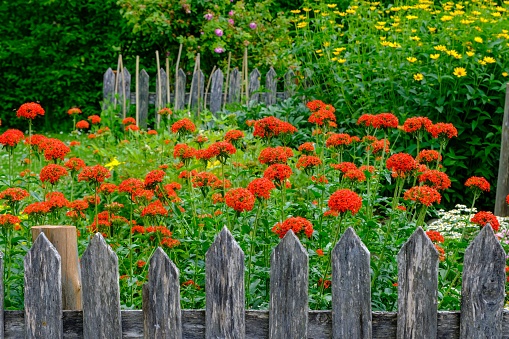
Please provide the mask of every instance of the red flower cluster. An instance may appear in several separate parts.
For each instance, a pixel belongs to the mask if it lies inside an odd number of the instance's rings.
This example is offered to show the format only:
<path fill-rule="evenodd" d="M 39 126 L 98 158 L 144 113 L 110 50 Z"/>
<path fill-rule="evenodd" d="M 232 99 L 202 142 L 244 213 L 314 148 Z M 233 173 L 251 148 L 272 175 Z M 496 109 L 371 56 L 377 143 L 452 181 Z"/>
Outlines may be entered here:
<path fill-rule="evenodd" d="M 311 142 L 306 142 L 299 146 L 298 150 L 303 153 L 306 154 L 310 154 L 314 153 L 315 149 L 314 144 Z"/>
<path fill-rule="evenodd" d="M 448 189 L 451 185 L 451 181 L 446 173 L 436 170 L 427 170 L 419 176 L 419 182 L 425 183 L 438 190 L 443 190 Z"/>
<path fill-rule="evenodd" d="M 17 117 L 20 118 L 30 119 L 34 119 L 38 116 L 44 116 L 45 112 L 41 105 L 37 103 L 31 102 L 27 103 L 22 104 L 20 107 L 17 111 Z"/>
<path fill-rule="evenodd" d="M 78 176 L 78 181 L 84 181 L 91 182 L 96 184 L 99 183 L 104 182 L 105 179 L 110 177 L 112 175 L 111 174 L 108 169 L 100 165 L 97 165 L 93 166 L 87 166 L 82 169 Z"/>
<path fill-rule="evenodd" d="M 193 176 L 191 179 L 193 187 L 203 187 L 212 186 L 213 183 L 219 181 L 219 178 L 214 174 L 209 172 L 203 171 L 205 172 L 200 172 Z"/>
<path fill-rule="evenodd" d="M 266 164 L 270 165 L 279 163 L 280 164 L 286 164 L 289 158 L 294 156 L 292 149 L 288 147 L 277 146 L 275 147 L 268 147 L 262 150 L 259 155 L 258 159 L 261 164 Z"/>
<path fill-rule="evenodd" d="M 81 114 L 82 112 L 79 108 L 75 107 L 73 107 L 69 109 L 67 113 L 72 116 L 73 115 Z"/>
<path fill-rule="evenodd" d="M 186 144 L 176 144 L 174 148 L 173 156 L 175 159 L 180 158 L 182 162 L 187 162 L 194 157 L 196 153 L 196 149 Z"/>
<path fill-rule="evenodd" d="M 243 131 L 239 130 L 231 130 L 225 133 L 224 140 L 231 143 L 238 140 L 242 139 L 245 135 Z"/>
<path fill-rule="evenodd" d="M 432 122 L 429 118 L 425 117 L 411 117 L 413 118 L 408 118 L 405 122 L 403 126 L 404 131 L 408 133 L 412 133 L 417 132 L 421 130 L 429 130 L 429 129 L 433 124 Z"/>
<path fill-rule="evenodd" d="M 397 128 L 399 123 L 399 121 L 397 117 L 391 113 L 381 113 L 379 114 L 374 116 L 372 123 L 373 128 Z"/>
<path fill-rule="evenodd" d="M 0 226 L 1 226 L 6 229 L 11 229 L 16 225 L 22 222 L 21 221 L 17 216 L 14 216 L 10 214 L 0 214 Z"/>
<path fill-rule="evenodd" d="M 433 243 L 442 243 L 444 242 L 444 238 L 439 231 L 430 230 L 425 232 L 427 233 L 426 234 Z"/>
<path fill-rule="evenodd" d="M 471 222 L 476 224 L 482 227 L 487 226 L 485 225 L 489 223 L 494 231 L 498 231 L 498 230 L 500 226 L 499 222 L 495 215 L 494 215 L 490 212 L 481 211 L 477 213 L 472 217 Z"/>
<path fill-rule="evenodd" d="M 199 145 L 203 144 L 208 141 L 208 138 L 205 136 L 200 134 L 195 137 L 195 142 L 199 144 Z"/>
<path fill-rule="evenodd" d="M 41 146 L 44 151 L 44 156 L 46 160 L 50 161 L 59 159 L 63 161 L 65 157 L 71 150 L 66 144 L 58 139 L 54 138 L 47 138 Z"/>
<path fill-rule="evenodd" d="M 66 167 L 60 165 L 54 164 L 49 164 L 41 169 L 40 174 L 40 178 L 41 182 L 48 182 L 53 185 L 55 185 L 60 179 L 68 174 Z"/>
<path fill-rule="evenodd" d="M 154 170 L 150 172 L 149 172 L 145 177 L 144 185 L 146 189 L 154 189 L 158 184 L 162 183 L 163 179 L 164 179 L 165 173 L 163 170 Z"/>
<path fill-rule="evenodd" d="M 174 113 L 172 111 L 170 108 L 165 107 L 165 108 L 160 109 L 158 112 L 159 115 L 164 116 L 168 116 Z"/>
<path fill-rule="evenodd" d="M 309 102 L 305 105 L 310 109 L 311 113 L 310 117 L 308 118 L 308 122 L 312 123 L 318 126 L 321 126 L 328 122 L 329 127 L 330 125 L 334 126 L 336 121 L 335 109 L 331 104 L 326 104 L 319 100 L 316 100 Z"/>
<path fill-rule="evenodd" d="M 477 189 L 482 191 L 489 192 L 490 190 L 490 185 L 488 181 L 483 177 L 480 177 L 475 176 L 468 178 L 466 182 L 465 181 L 465 186 L 471 189 Z"/>
<path fill-rule="evenodd" d="M 416 159 L 417 163 L 430 163 L 438 161 L 440 162 L 442 160 L 442 156 L 437 151 L 433 150 L 423 150 L 421 151 L 420 151 Z"/>
<path fill-rule="evenodd" d="M 272 181 L 275 181 L 278 186 L 284 181 L 288 179 L 292 174 L 292 170 L 291 169 L 288 165 L 282 164 L 275 164 L 270 166 L 265 170 L 264 174 L 264 178 L 266 178 Z"/>
<path fill-rule="evenodd" d="M 24 209 L 24 213 L 30 215 L 40 216 L 42 215 L 50 212 L 50 207 L 47 202 L 43 201 L 41 202 L 35 202 L 26 206 Z"/>
<path fill-rule="evenodd" d="M 326 147 L 331 148 L 337 148 L 341 147 L 345 145 L 349 145 L 351 142 L 351 136 L 345 133 L 340 133 L 342 134 L 333 133 L 326 141 Z"/>
<path fill-rule="evenodd" d="M 454 137 L 457 137 L 458 135 L 457 129 L 455 128 L 453 124 L 449 123 L 437 123 L 428 128 L 428 133 L 429 131 L 433 138 L 446 138 L 450 139 Z"/>
<path fill-rule="evenodd" d="M 72 158 L 71 158 L 63 164 L 69 169 L 69 170 L 73 172 L 77 172 L 79 171 L 86 166 L 85 162 L 82 159 L 74 157 Z"/>
<path fill-rule="evenodd" d="M 275 186 L 273 182 L 266 178 L 256 178 L 248 184 L 247 188 L 256 198 L 261 199 L 269 199 L 270 197 L 270 193 L 274 188 L 275 190 Z"/>
<path fill-rule="evenodd" d="M 404 194 L 404 200 L 411 200 L 421 204 L 429 207 L 434 203 L 440 203 L 441 199 L 440 193 L 435 189 L 431 187 L 425 185 L 423 186 L 415 186 L 407 190 Z"/>
<path fill-rule="evenodd" d="M 128 131 L 135 132 L 140 130 L 139 126 L 135 125 L 128 125 L 125 127 L 125 131 Z"/>
<path fill-rule="evenodd" d="M 230 155 L 235 154 L 237 150 L 236 149 L 232 144 L 226 141 L 220 141 L 212 144 L 208 147 L 208 151 L 211 155 L 216 157 L 221 163 L 225 163 L 225 162 L 229 157 Z"/>
<path fill-rule="evenodd" d="M 127 117 L 122 120 L 122 124 L 125 125 L 136 125 L 136 120 L 132 117 Z"/>
<path fill-rule="evenodd" d="M 393 176 L 401 177 L 405 177 L 408 173 L 416 169 L 417 165 L 416 161 L 410 154 L 404 153 L 398 153 L 394 154 L 387 159 L 386 164 L 387 168 L 393 172 Z"/>
<path fill-rule="evenodd" d="M 78 129 L 88 129 L 90 126 L 88 122 L 89 121 L 83 120 L 81 120 L 77 122 L 75 126 Z"/>
<path fill-rule="evenodd" d="M 254 130 L 253 135 L 262 138 L 268 138 L 275 137 L 281 134 L 293 134 L 298 130 L 294 126 L 289 123 L 276 118 L 271 116 L 255 121 L 254 126 Z"/>
<path fill-rule="evenodd" d="M 106 195 L 112 194 L 117 191 L 118 191 L 118 186 L 114 185 L 116 184 L 108 183 L 102 183 L 98 189 L 98 193 L 102 193 Z"/>
<path fill-rule="evenodd" d="M 225 196 L 225 201 L 226 205 L 238 212 L 249 211 L 253 209 L 255 201 L 255 196 L 251 192 L 251 191 L 245 188 L 237 188 L 228 191 Z"/>
<path fill-rule="evenodd" d="M 13 188 L 8 188 L 1 192 L 0 193 L 0 199 L 2 200 L 6 200 L 10 202 L 18 202 L 26 198 L 30 195 L 27 191 L 21 188 L 15 187 Z"/>
<path fill-rule="evenodd" d="M 341 162 L 343 163 L 335 164 L 331 164 L 331 167 L 336 170 L 338 170 L 344 173 L 348 172 L 349 171 L 357 169 L 357 167 L 354 163 L 350 162 Z"/>
<path fill-rule="evenodd" d="M 313 226 L 311 222 L 306 219 L 302 217 L 290 217 L 283 222 L 278 223 L 272 228 L 272 232 L 276 233 L 280 237 L 278 238 L 283 238 L 290 229 L 296 234 L 297 234 L 303 230 L 305 234 L 309 239 L 312 235 L 313 231 Z"/>
<path fill-rule="evenodd" d="M 5 147 L 12 147 L 14 148 L 22 139 L 23 141 L 24 134 L 20 130 L 14 129 L 9 129 L 0 135 L 0 144 L 1 144 Z"/>
<path fill-rule="evenodd" d="M 311 169 L 315 167 L 319 166 L 323 163 L 322 162 L 319 157 L 310 155 L 302 155 L 298 160 L 296 164 L 296 168 L 301 169 L 301 168 L 305 170 Z"/>
<path fill-rule="evenodd" d="M 363 125 L 366 127 L 374 127 L 374 124 L 375 116 L 371 114 L 362 114 L 358 119 L 356 123 L 358 124 L 356 125 Z"/>
<path fill-rule="evenodd" d="M 331 195 L 328 202 L 328 206 L 330 210 L 342 213 L 349 211 L 354 215 L 358 213 L 362 205 L 362 200 L 360 196 L 354 192 L 348 189 L 339 189 Z"/>
<path fill-rule="evenodd" d="M 88 119 L 93 125 L 98 124 L 102 121 L 101 120 L 100 116 L 96 115 L 92 115 L 88 117 Z"/>
<path fill-rule="evenodd" d="M 364 172 L 359 169 L 353 169 L 344 173 L 343 177 L 352 181 L 364 182 L 366 180 L 366 176 Z"/>
<path fill-rule="evenodd" d="M 67 200 L 62 192 L 49 192 L 45 197 L 45 201 L 48 205 L 51 212 L 57 209 L 64 208 L 69 206 L 69 201 Z"/>
<path fill-rule="evenodd" d="M 196 130 L 196 126 L 194 124 L 191 120 L 187 118 L 183 118 L 175 122 L 171 127 L 171 131 L 174 133 L 184 134 L 193 132 Z"/>
<path fill-rule="evenodd" d="M 164 216 L 168 215 L 168 212 L 160 200 L 157 200 L 151 203 L 150 203 L 142 210 L 141 215 L 142 217 L 147 216 Z"/>
<path fill-rule="evenodd" d="M 135 178 L 130 178 L 121 182 L 118 186 L 118 187 L 119 192 L 122 192 L 130 194 L 132 199 L 137 191 L 142 190 L 144 187 L 144 183 L 142 180 Z"/>
<path fill-rule="evenodd" d="M 376 154 L 382 151 L 385 151 L 385 153 L 389 153 L 390 151 L 390 147 L 389 149 L 390 144 L 389 140 L 385 139 L 381 139 L 381 140 L 374 141 L 371 145 L 368 145 L 366 149 L 371 151 L 374 154 Z"/>

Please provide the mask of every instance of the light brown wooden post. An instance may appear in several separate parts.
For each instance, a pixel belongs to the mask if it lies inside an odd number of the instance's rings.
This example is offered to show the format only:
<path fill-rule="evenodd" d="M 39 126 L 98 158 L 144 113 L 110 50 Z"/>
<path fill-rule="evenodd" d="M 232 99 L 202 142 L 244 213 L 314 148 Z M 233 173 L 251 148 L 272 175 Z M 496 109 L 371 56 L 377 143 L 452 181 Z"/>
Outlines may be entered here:
<path fill-rule="evenodd" d="M 498 173 L 496 197 L 494 214 L 503 217 L 509 216 L 509 206 L 506 201 L 506 197 L 509 193 L 509 82 L 506 85 L 506 91 L 503 120 L 502 131 L 502 138 L 501 143 L 499 168 Z"/>
<path fill-rule="evenodd" d="M 61 270 L 62 274 L 61 278 L 62 292 L 62 308 L 65 310 L 82 310 L 82 290 L 81 279 L 78 256 L 77 241 L 77 231 L 75 226 L 35 226 L 31 228 L 32 238 L 34 242 L 42 231 L 46 237 L 56 249 L 61 258 Z"/>

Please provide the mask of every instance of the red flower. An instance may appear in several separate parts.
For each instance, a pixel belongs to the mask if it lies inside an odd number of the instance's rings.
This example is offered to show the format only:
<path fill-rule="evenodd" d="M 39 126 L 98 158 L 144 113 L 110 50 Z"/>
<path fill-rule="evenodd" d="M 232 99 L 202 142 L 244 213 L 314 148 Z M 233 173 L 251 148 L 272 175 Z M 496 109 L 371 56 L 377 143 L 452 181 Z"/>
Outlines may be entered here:
<path fill-rule="evenodd" d="M 31 102 L 21 105 L 20 107 L 17 111 L 17 117 L 20 118 L 31 119 L 35 119 L 38 115 L 43 116 L 44 116 L 45 112 L 43 108 L 42 108 L 40 104 L 32 102 Z"/>
<path fill-rule="evenodd" d="M 314 152 L 315 148 L 313 143 L 311 142 L 306 142 L 299 146 L 298 150 L 303 153 L 306 154 L 311 154 Z"/>
<path fill-rule="evenodd" d="M 212 173 L 208 172 L 199 172 L 191 178 L 192 183 L 193 187 L 203 187 L 212 186 L 213 181 L 214 182 L 219 181 L 218 177 Z"/>
<path fill-rule="evenodd" d="M 122 120 L 122 124 L 125 125 L 134 125 L 136 124 L 136 120 L 132 117 L 127 117 Z"/>
<path fill-rule="evenodd" d="M 135 132 L 140 130 L 139 126 L 135 125 L 128 125 L 125 127 L 125 131 L 128 131 Z"/>
<path fill-rule="evenodd" d="M 147 205 L 142 211 L 141 215 L 142 217 L 147 216 L 164 216 L 168 215 L 168 212 L 160 200 L 157 200 Z"/>
<path fill-rule="evenodd" d="M 324 253 L 322 249 L 318 249 L 315 251 L 318 256 L 324 256 Z"/>
<path fill-rule="evenodd" d="M 371 114 L 364 114 L 360 116 L 357 121 L 357 125 L 363 125 L 366 127 L 373 127 L 375 122 L 375 116 Z"/>
<path fill-rule="evenodd" d="M 440 193 L 434 188 L 425 185 L 423 186 L 415 186 L 407 190 L 404 194 L 404 200 L 411 200 L 429 207 L 434 203 L 440 203 L 441 199 Z"/>
<path fill-rule="evenodd" d="M 281 164 L 286 164 L 289 158 L 293 156 L 293 152 L 291 148 L 287 147 L 278 146 L 273 148 L 272 147 L 268 147 L 262 150 L 259 155 L 258 159 L 261 164 L 266 164 L 270 165 L 278 163 Z"/>
<path fill-rule="evenodd" d="M 318 166 L 322 164 L 322 162 L 319 157 L 310 155 L 311 156 L 306 155 L 302 155 L 298 160 L 297 165 L 296 163 L 296 168 L 307 170 L 311 169 Z"/>
<path fill-rule="evenodd" d="M 270 166 L 266 169 L 264 173 L 264 177 L 272 181 L 275 181 L 278 186 L 282 184 L 281 183 L 287 179 L 291 176 L 292 172 L 291 168 L 287 165 L 283 164 L 275 164 Z"/>
<path fill-rule="evenodd" d="M 308 117 L 308 122 L 312 123 L 318 126 L 321 126 L 325 124 L 330 125 L 330 123 L 335 123 L 336 119 L 335 113 L 335 109 L 331 104 L 326 104 L 319 100 L 314 101 L 310 102 L 306 105 L 310 110 L 312 112 L 309 118 Z"/>
<path fill-rule="evenodd" d="M 314 176 L 311 176 L 311 181 L 319 183 L 327 184 L 329 182 L 326 176 L 324 175 L 319 175 L 318 177 Z"/>
<path fill-rule="evenodd" d="M 119 193 L 120 192 L 124 192 L 132 195 L 137 191 L 143 189 L 144 185 L 144 182 L 139 179 L 135 178 L 130 178 L 121 182 L 118 186 Z"/>
<path fill-rule="evenodd" d="M 145 177 L 144 185 L 146 189 L 154 189 L 158 184 L 162 183 L 163 179 L 164 179 L 165 173 L 163 170 L 154 170 L 150 172 L 149 172 Z"/>
<path fill-rule="evenodd" d="M 90 126 L 88 122 L 89 121 L 83 120 L 81 120 L 77 122 L 75 126 L 76 126 L 77 129 L 88 129 Z"/>
<path fill-rule="evenodd" d="M 20 130 L 14 129 L 9 129 L 4 132 L 4 133 L 0 135 L 0 143 L 5 147 L 13 147 L 13 148 L 23 139 L 24 135 Z"/>
<path fill-rule="evenodd" d="M 438 190 L 443 190 L 448 189 L 451 185 L 451 181 L 446 173 L 436 170 L 427 170 L 419 176 L 418 181 L 426 184 L 430 184 L 430 186 Z"/>
<path fill-rule="evenodd" d="M 473 190 L 479 190 L 487 192 L 491 191 L 490 190 L 490 185 L 488 181 L 483 177 L 472 176 L 474 177 L 470 177 L 465 183 L 465 186 Z"/>
<path fill-rule="evenodd" d="M 79 171 L 86 166 L 85 162 L 82 159 L 74 157 L 72 158 L 71 158 L 66 162 L 64 164 L 68 169 L 74 172 L 78 172 Z"/>
<path fill-rule="evenodd" d="M 429 118 L 425 117 L 411 117 L 413 118 L 408 118 L 405 122 L 403 126 L 404 131 L 408 133 L 412 133 L 417 132 L 421 130 L 428 130 L 432 126 L 432 122 Z"/>
<path fill-rule="evenodd" d="M 18 202 L 30 196 L 30 194 L 25 190 L 21 188 L 15 187 L 13 188 L 8 188 L 1 192 L 0 193 L 0 199 L 4 200 L 8 200 L 10 202 Z"/>
<path fill-rule="evenodd" d="M 509 204 L 509 194 L 506 198 L 506 203 Z"/>
<path fill-rule="evenodd" d="M 364 172 L 374 173 L 375 169 L 375 167 L 370 165 L 369 166 L 367 165 L 363 165 L 359 167 L 360 170 Z"/>
<path fill-rule="evenodd" d="M 83 200 L 75 200 L 71 202 L 70 202 L 68 206 L 71 209 L 77 211 L 83 211 L 87 209 L 88 209 L 89 205 L 87 201 Z"/>
<path fill-rule="evenodd" d="M 380 113 L 382 114 L 375 115 L 372 122 L 373 127 L 378 128 L 397 128 L 399 123 L 398 118 L 394 115 L 391 113 Z"/>
<path fill-rule="evenodd" d="M 494 231 L 498 231 L 500 225 L 498 220 L 495 215 L 494 215 L 490 212 L 481 211 L 477 213 L 476 213 L 471 220 L 471 222 L 481 226 L 482 227 L 486 226 L 487 223 L 489 223 Z"/>
<path fill-rule="evenodd" d="M 360 209 L 362 205 L 362 201 L 361 197 L 354 192 L 348 189 L 339 189 L 330 196 L 328 203 L 329 208 L 334 211 L 341 213 L 346 213 L 344 212 L 350 211 L 353 215 L 357 214 Z"/>
<path fill-rule="evenodd" d="M 224 137 L 224 140 L 231 143 L 238 140 L 242 139 L 245 135 L 243 131 L 237 130 L 231 130 L 227 132 Z"/>
<path fill-rule="evenodd" d="M 100 116 L 96 115 L 92 115 L 88 117 L 88 119 L 93 125 L 98 124 L 102 121 L 101 120 Z"/>
<path fill-rule="evenodd" d="M 170 108 L 165 107 L 165 108 L 160 109 L 158 112 L 159 115 L 164 116 L 168 116 L 174 113 L 172 111 Z"/>
<path fill-rule="evenodd" d="M 382 151 L 385 151 L 385 153 L 389 153 L 390 149 L 390 147 L 389 149 L 390 144 L 389 140 L 385 139 L 381 139 L 381 140 L 374 141 L 371 145 L 368 145 L 366 149 L 371 151 L 374 154 L 376 154 Z"/>
<path fill-rule="evenodd" d="M 273 182 L 266 178 L 256 178 L 248 184 L 247 188 L 256 198 L 261 199 L 269 199 L 270 197 L 270 193 L 274 188 L 275 190 L 275 186 Z"/>
<path fill-rule="evenodd" d="M 40 180 L 43 182 L 50 182 L 50 184 L 55 185 L 60 179 L 68 174 L 67 169 L 63 166 L 55 164 L 49 164 L 41 169 L 40 174 Z"/>
<path fill-rule="evenodd" d="M 394 154 L 387 159 L 386 164 L 387 168 L 393 171 L 394 174 L 399 177 L 404 177 L 409 172 L 413 171 L 417 166 L 415 159 L 410 155 L 406 153 L 398 153 Z"/>
<path fill-rule="evenodd" d="M 427 233 L 426 234 L 433 243 L 442 243 L 444 242 L 444 238 L 439 231 L 430 230 L 425 232 Z"/>
<path fill-rule="evenodd" d="M 118 188 L 115 184 L 109 183 L 102 183 L 99 188 L 98 191 L 98 193 L 111 194 L 117 191 L 118 189 Z"/>
<path fill-rule="evenodd" d="M 35 202 L 26 206 L 24 210 L 24 213 L 30 215 L 42 215 L 50 212 L 50 208 L 51 206 L 45 201 L 41 202 Z"/>
<path fill-rule="evenodd" d="M 175 159 L 180 158 L 183 162 L 187 162 L 194 157 L 196 153 L 196 149 L 186 144 L 177 144 L 175 146 L 173 155 Z"/>
<path fill-rule="evenodd" d="M 70 115 L 74 115 L 81 114 L 82 112 L 79 108 L 75 107 L 68 109 L 68 114 Z"/>
<path fill-rule="evenodd" d="M 150 130 L 146 133 L 149 135 L 157 135 L 158 134 L 156 130 Z"/>
<path fill-rule="evenodd" d="M 69 205 L 69 201 L 67 200 L 62 192 L 51 192 L 47 194 L 46 193 L 45 199 L 50 209 L 50 211 L 53 210 L 61 208 L 68 207 Z"/>
<path fill-rule="evenodd" d="M 64 160 L 65 156 L 71 151 L 69 147 L 64 143 L 58 139 L 54 138 L 47 138 L 41 147 L 44 151 L 44 155 L 45 159 L 49 161 L 54 160 L 61 159 L 59 160 Z"/>
<path fill-rule="evenodd" d="M 17 216 L 14 216 L 10 214 L 0 214 L 0 226 L 4 227 L 2 228 L 10 229 L 14 228 L 14 226 L 22 222 L 21 221 Z"/>
<path fill-rule="evenodd" d="M 364 172 L 359 169 L 353 169 L 346 172 L 345 172 L 343 177 L 352 181 L 363 182 L 366 180 L 366 176 Z"/>
<path fill-rule="evenodd" d="M 449 123 L 438 123 L 431 126 L 427 129 L 430 134 L 431 134 L 433 138 L 446 138 L 450 139 L 454 137 L 457 137 L 458 135 L 457 129 L 455 128 L 453 124 Z"/>
<path fill-rule="evenodd" d="M 142 226 L 134 226 L 131 228 L 131 232 L 132 234 L 137 233 L 144 234 L 145 232 L 145 228 Z"/>
<path fill-rule="evenodd" d="M 305 234 L 309 239 L 312 235 L 313 231 L 313 227 L 311 222 L 304 218 L 300 217 L 291 217 L 282 222 L 283 223 L 278 223 L 272 228 L 272 232 L 278 234 L 280 238 L 283 238 L 290 229 L 296 234 L 303 230 Z"/>
<path fill-rule="evenodd" d="M 331 164 L 331 167 L 344 173 L 348 172 L 349 171 L 357 169 L 357 167 L 354 163 L 348 162 L 341 162 L 343 163 L 335 164 Z"/>
<path fill-rule="evenodd" d="M 253 135 L 262 138 L 268 138 L 275 137 L 283 133 L 293 133 L 298 130 L 292 125 L 288 123 L 271 116 L 255 121 L 254 126 L 254 130 Z"/>
<path fill-rule="evenodd" d="M 71 147 L 78 146 L 82 144 L 78 141 L 71 141 L 69 145 Z"/>
<path fill-rule="evenodd" d="M 187 118 L 182 118 L 184 119 L 179 120 L 172 125 L 170 130 L 174 133 L 184 134 L 188 133 L 193 132 L 196 130 L 196 126 L 194 124 L 191 120 Z"/>
<path fill-rule="evenodd" d="M 323 101 L 319 100 L 314 100 L 307 103 L 306 104 L 307 108 L 311 111 L 316 111 L 323 107 L 327 106 Z"/>
<path fill-rule="evenodd" d="M 255 201 L 255 197 L 248 189 L 244 188 L 235 188 L 237 189 L 232 189 L 227 192 L 225 196 L 225 201 L 226 205 L 227 205 L 233 209 L 238 212 L 249 211 L 253 209 Z"/>
<path fill-rule="evenodd" d="M 417 162 L 422 163 L 430 163 L 438 161 L 440 162 L 442 160 L 442 156 L 437 151 L 433 150 L 424 150 L 420 151 L 416 159 Z"/>
<path fill-rule="evenodd" d="M 326 140 L 326 147 L 331 148 L 337 148 L 341 147 L 345 145 L 349 145 L 351 143 L 351 139 L 350 135 L 343 133 L 340 134 L 334 133 Z"/>
<path fill-rule="evenodd" d="M 235 154 L 237 150 L 236 149 L 231 143 L 224 141 L 220 141 L 214 143 L 208 147 L 208 152 L 217 158 L 221 163 L 225 163 L 226 159 L 228 159 L 230 155 L 231 155 Z"/>
<path fill-rule="evenodd" d="M 88 166 L 84 167 L 82 171 L 79 173 L 78 177 L 78 181 L 84 181 L 91 182 L 97 184 L 103 182 L 106 178 L 110 178 L 111 174 L 108 169 L 100 165 L 97 165 L 93 166 Z"/>

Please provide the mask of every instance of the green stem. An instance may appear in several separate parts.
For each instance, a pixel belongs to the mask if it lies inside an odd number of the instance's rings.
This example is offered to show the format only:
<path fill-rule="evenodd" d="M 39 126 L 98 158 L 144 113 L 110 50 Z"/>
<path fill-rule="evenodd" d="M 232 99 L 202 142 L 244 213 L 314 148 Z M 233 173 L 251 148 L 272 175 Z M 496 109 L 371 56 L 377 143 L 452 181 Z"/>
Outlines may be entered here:
<path fill-rule="evenodd" d="M 251 277 L 252 265 L 252 260 L 254 252 L 254 247 L 258 222 L 261 211 L 263 205 L 261 201 L 260 200 L 259 204 L 251 234 L 251 238 L 249 255 L 248 262 L 248 269 L 247 278 L 245 283 L 246 299 L 246 303 L 249 308 L 250 302 L 250 296 L 249 289 Z"/>

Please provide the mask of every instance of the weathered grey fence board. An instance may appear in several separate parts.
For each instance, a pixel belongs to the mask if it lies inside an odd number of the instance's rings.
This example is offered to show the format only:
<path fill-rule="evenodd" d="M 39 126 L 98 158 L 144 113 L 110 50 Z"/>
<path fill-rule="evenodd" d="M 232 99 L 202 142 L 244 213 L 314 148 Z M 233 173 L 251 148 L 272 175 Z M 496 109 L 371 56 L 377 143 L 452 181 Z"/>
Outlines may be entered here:
<path fill-rule="evenodd" d="M 156 88 L 155 99 L 156 97 L 155 106 L 155 110 L 156 114 L 162 108 L 166 107 L 167 103 L 168 103 L 167 92 L 167 75 L 164 69 L 163 70 L 161 67 L 159 76 L 161 80 L 161 86 L 159 86 L 159 80 L 157 76 L 156 77 Z M 159 103 L 159 89 L 161 91 L 160 98 L 161 96 L 161 100 Z"/>
<path fill-rule="evenodd" d="M 139 104 L 139 127 L 143 129 L 147 128 L 148 109 L 149 81 L 149 76 L 145 70 L 141 70 L 139 77 L 139 87 L 138 85 L 140 103 Z"/>
<path fill-rule="evenodd" d="M 123 108 L 123 104 L 124 92 L 126 99 L 126 113 L 130 112 L 129 111 L 129 102 L 131 95 L 131 75 L 127 68 L 123 68 L 123 72 L 119 74 L 116 78 L 116 87 L 118 91 L 117 93 L 118 99 L 118 103 L 122 109 Z"/>
<path fill-rule="evenodd" d="M 283 98 L 287 99 L 294 95 L 295 94 L 295 90 L 297 86 L 295 82 L 295 73 L 291 70 L 290 70 L 285 74 L 284 79 L 284 89 L 285 97 Z"/>
<path fill-rule="evenodd" d="M 182 338 L 182 331 L 180 301 L 179 271 L 163 250 L 159 246 L 149 261 L 148 280 L 144 287 L 143 300 L 145 338 Z"/>
<path fill-rule="evenodd" d="M 191 108 L 195 108 L 198 107 L 198 102 L 199 104 L 200 110 L 202 110 L 204 98 L 205 84 L 205 77 L 203 72 L 201 69 L 196 72 L 193 75 L 191 93 Z"/>
<path fill-rule="evenodd" d="M 496 338 L 502 338 L 502 326 L 506 276 L 505 271 L 505 253 L 489 224 L 482 229 L 474 240 L 465 251 L 463 268 L 462 285 L 461 314 L 460 336 L 465 339 Z"/>
<path fill-rule="evenodd" d="M 244 254 L 242 250 L 226 227 L 224 227 L 206 253 L 206 339 L 221 338 L 244 338 L 245 334 L 245 302 L 244 279 Z"/>
<path fill-rule="evenodd" d="M 234 68 L 230 75 L 230 77 L 228 89 L 228 95 L 227 102 L 230 103 L 235 103 L 240 102 L 241 98 L 241 74 L 238 69 L 239 68 Z"/>
<path fill-rule="evenodd" d="M 249 79 L 248 92 L 250 101 L 258 102 L 260 101 L 260 97 L 259 93 L 254 93 L 257 92 L 260 88 L 260 81 L 261 75 L 258 69 L 256 67 L 250 74 Z"/>
<path fill-rule="evenodd" d="M 350 227 L 345 232 L 335 247 L 332 253 L 332 306 L 333 328 L 333 338 L 365 338 L 369 339 L 372 337 L 370 267 L 370 253 L 352 228 Z"/>
<path fill-rule="evenodd" d="M 97 233 L 91 240 L 81 259 L 81 266 L 83 289 L 83 330 L 85 338 L 103 338 L 114 339 L 122 337 L 121 317 L 120 308 L 120 297 L 118 259 L 116 255 L 106 243 L 101 234 Z"/>
<path fill-rule="evenodd" d="M 105 110 L 111 105 L 113 104 L 115 95 L 114 96 L 115 90 L 115 75 L 112 69 L 108 67 L 108 70 L 104 73 L 103 78 L 103 100 L 102 109 Z"/>
<path fill-rule="evenodd" d="M 212 76 L 211 84 L 210 103 L 210 110 L 212 113 L 216 113 L 221 110 L 222 106 L 223 94 L 223 90 L 224 76 L 222 71 L 218 67 Z"/>
<path fill-rule="evenodd" d="M 24 258 L 24 265 L 25 271 L 24 280 L 25 330 L 25 338 L 62 338 L 63 334 L 62 315 L 61 260 L 60 256 L 55 248 L 42 232 L 37 238 L 33 245 Z"/>
<path fill-rule="evenodd" d="M 272 105 L 276 104 L 277 79 L 277 75 L 273 67 L 271 67 L 266 75 L 266 84 L 265 86 L 267 91 L 266 95 L 265 100 L 266 105 Z"/>
<path fill-rule="evenodd" d="M 509 81 L 506 85 L 506 89 L 504 109 L 501 138 L 501 145 L 499 159 L 499 165 L 497 181 L 496 197 L 494 209 L 494 214 L 503 217 L 509 216 L 509 206 L 506 201 L 506 198 L 509 193 L 509 157 L 506 156 L 509 152 Z"/>
<path fill-rule="evenodd" d="M 307 335 L 308 323 L 308 256 L 306 251 L 297 238 L 291 229 L 274 249 L 271 255 L 270 276 L 270 301 L 269 338 L 303 338 Z"/>
<path fill-rule="evenodd" d="M 175 110 L 180 110 L 185 108 L 186 90 L 186 75 L 182 69 L 179 69 L 179 70 L 176 75 L 175 95 L 175 99 L 176 101 L 174 104 Z"/>
<path fill-rule="evenodd" d="M 437 330 L 437 304 L 438 282 L 438 253 L 436 249 L 421 227 L 417 229 L 402 247 L 398 255 L 398 324 L 397 337 L 400 339 L 413 338 L 432 339 L 436 338 Z"/>

